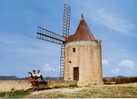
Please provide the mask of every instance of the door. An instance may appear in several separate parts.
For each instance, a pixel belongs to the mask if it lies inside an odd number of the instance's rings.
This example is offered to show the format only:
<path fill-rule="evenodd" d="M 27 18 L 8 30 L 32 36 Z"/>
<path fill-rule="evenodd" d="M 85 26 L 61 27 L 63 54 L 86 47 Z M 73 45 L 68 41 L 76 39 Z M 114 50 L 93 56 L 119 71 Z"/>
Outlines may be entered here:
<path fill-rule="evenodd" d="M 73 70 L 73 80 L 78 81 L 79 79 L 79 67 L 74 67 Z"/>

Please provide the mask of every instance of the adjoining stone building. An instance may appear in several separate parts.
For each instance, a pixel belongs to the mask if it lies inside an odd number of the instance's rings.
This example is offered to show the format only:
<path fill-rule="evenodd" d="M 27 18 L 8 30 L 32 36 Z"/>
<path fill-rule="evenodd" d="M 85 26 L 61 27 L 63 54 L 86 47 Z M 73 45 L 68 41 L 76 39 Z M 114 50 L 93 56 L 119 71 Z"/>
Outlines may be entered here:
<path fill-rule="evenodd" d="M 102 59 L 101 46 L 101 42 L 100 40 L 96 40 L 89 28 L 83 16 L 82 16 L 78 27 L 75 33 L 76 34 L 71 35 L 66 39 L 65 50 L 65 58 L 64 75 L 64 80 L 69 81 L 74 81 L 72 80 L 78 81 L 78 85 L 81 86 L 91 85 L 98 84 L 103 84 L 102 75 Z"/>

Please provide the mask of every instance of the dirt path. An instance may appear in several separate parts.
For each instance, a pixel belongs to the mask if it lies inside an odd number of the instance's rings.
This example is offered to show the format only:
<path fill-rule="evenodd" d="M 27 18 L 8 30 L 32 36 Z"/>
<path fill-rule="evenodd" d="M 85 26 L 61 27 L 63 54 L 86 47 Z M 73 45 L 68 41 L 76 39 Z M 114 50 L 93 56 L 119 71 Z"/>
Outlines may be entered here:
<path fill-rule="evenodd" d="M 32 92 L 31 95 L 36 95 L 46 93 L 52 93 L 56 92 L 67 93 L 72 93 L 77 92 L 83 89 L 81 88 L 59 88 L 57 89 L 49 89 L 40 91 Z"/>
<path fill-rule="evenodd" d="M 27 96 L 25 97 L 28 98 L 54 98 L 63 97 L 61 98 L 67 97 L 65 98 L 72 97 L 96 97 L 94 98 L 103 97 L 128 97 L 126 98 L 131 97 L 137 97 L 137 90 L 136 92 L 137 88 L 137 83 L 133 83 L 135 84 L 124 84 L 114 85 L 110 85 L 94 86 L 87 87 L 75 88 L 63 88 L 53 89 L 49 89 L 41 91 L 33 92 Z"/>
<path fill-rule="evenodd" d="M 53 92 L 57 93 L 55 92 L 68 93 L 74 93 L 79 91 L 85 88 L 86 87 L 83 87 L 79 88 L 62 88 L 52 89 L 48 89 L 40 91 L 32 92 L 31 95 L 35 95 L 47 93 L 55 93 Z M 132 87 L 137 86 L 137 83 L 132 83 L 134 84 L 126 84 L 112 85 L 106 85 L 100 86 L 96 86 L 96 88 L 98 87 L 101 88 L 99 87 L 110 86 L 126 86 L 124 87 L 129 86 L 134 86 Z M 94 85 L 93 89 L 95 87 Z"/>

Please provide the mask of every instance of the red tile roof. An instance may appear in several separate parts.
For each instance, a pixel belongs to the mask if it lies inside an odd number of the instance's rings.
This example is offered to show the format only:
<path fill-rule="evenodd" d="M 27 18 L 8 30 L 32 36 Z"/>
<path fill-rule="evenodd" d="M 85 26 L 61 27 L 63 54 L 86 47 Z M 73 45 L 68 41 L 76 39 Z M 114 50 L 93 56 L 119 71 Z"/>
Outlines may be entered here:
<path fill-rule="evenodd" d="M 75 33 L 75 34 L 69 36 L 66 40 L 66 42 L 79 41 L 83 40 L 88 41 L 95 40 L 95 38 L 89 28 L 86 22 L 87 21 L 85 21 L 83 16 L 81 16 L 81 19 L 78 27 Z"/>

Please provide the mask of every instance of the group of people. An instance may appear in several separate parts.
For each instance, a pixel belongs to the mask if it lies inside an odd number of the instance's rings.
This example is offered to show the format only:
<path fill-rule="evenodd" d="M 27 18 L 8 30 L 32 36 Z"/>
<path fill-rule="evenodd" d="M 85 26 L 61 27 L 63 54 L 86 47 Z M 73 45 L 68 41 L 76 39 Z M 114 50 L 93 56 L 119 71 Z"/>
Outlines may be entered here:
<path fill-rule="evenodd" d="M 32 72 L 28 72 L 31 78 L 32 78 L 38 82 L 39 83 L 45 82 L 44 81 L 43 76 L 42 75 L 40 71 L 41 70 L 32 70 Z"/>
<path fill-rule="evenodd" d="M 42 84 L 43 85 L 44 84 L 44 86 L 47 85 L 47 81 L 45 81 L 41 73 L 40 70 L 32 70 L 32 72 L 28 72 L 29 73 L 29 77 L 27 77 L 27 79 L 28 81 L 31 82 L 32 86 L 33 86 L 33 91 L 36 91 L 40 89 L 40 86 Z M 45 88 L 45 87 L 44 88 Z"/>

